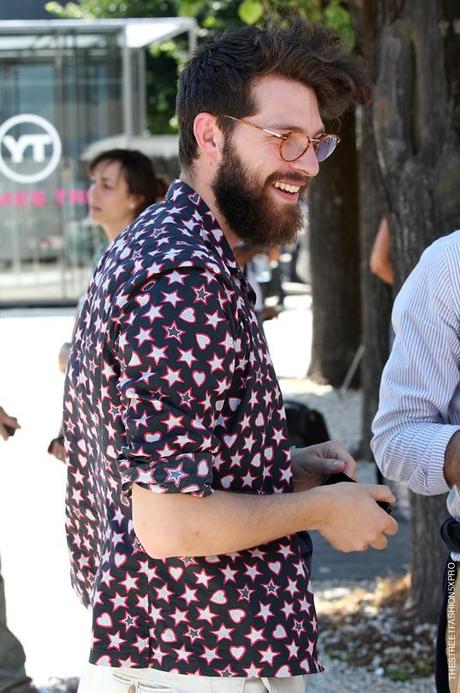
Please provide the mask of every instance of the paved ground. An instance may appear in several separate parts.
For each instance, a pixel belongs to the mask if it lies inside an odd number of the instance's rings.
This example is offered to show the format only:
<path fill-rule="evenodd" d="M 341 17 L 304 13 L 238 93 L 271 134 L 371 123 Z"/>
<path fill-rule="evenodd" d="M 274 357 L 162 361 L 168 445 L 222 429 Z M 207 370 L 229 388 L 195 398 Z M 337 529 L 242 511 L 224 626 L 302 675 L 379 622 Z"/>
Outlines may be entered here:
<path fill-rule="evenodd" d="M 57 366 L 57 352 L 61 343 L 71 335 L 73 321 L 72 312 L 47 311 L 36 314 L 4 314 L 0 319 L 0 399 L 5 409 L 18 417 L 23 428 L 6 445 L 0 440 L 0 548 L 7 594 L 8 617 L 11 627 L 20 638 L 27 652 L 28 668 L 38 682 L 44 682 L 51 676 L 71 676 L 80 671 L 87 658 L 89 625 L 88 615 L 73 594 L 68 580 L 68 563 L 64 532 L 65 467 L 46 453 L 49 440 L 56 434 L 59 423 L 63 380 Z"/>
<path fill-rule="evenodd" d="M 399 524 L 398 534 L 390 538 L 388 547 L 384 552 L 372 550 L 362 553 L 344 554 L 336 551 L 316 533 L 313 534 L 313 542 L 314 548 L 312 574 L 314 586 L 323 579 L 346 580 L 356 579 L 356 580 L 405 574 L 408 570 L 410 562 L 410 528 L 407 520 L 398 520 Z"/>
<path fill-rule="evenodd" d="M 399 530 L 397 534 L 389 539 L 389 545 L 385 551 L 370 550 L 369 552 L 361 553 L 344 554 L 336 551 L 317 533 L 312 534 L 314 547 L 313 576 L 316 585 L 319 581 L 332 579 L 357 580 L 406 574 L 410 566 L 410 524 L 408 520 L 408 514 L 407 501 L 402 489 L 395 489 L 396 496 L 400 498 L 400 506 L 395 508 L 393 514 L 399 525 Z M 358 462 L 358 479 L 364 483 L 375 483 L 375 465 L 369 462 Z"/>
<path fill-rule="evenodd" d="M 88 615 L 78 602 L 69 585 L 67 555 L 63 527 L 63 503 L 65 488 L 65 468 L 46 453 L 48 442 L 55 435 L 59 422 L 63 379 L 57 368 L 57 352 L 61 343 L 70 337 L 73 321 L 72 311 L 49 310 L 38 312 L 0 312 L 0 403 L 10 412 L 18 417 L 23 427 L 7 445 L 0 445 L 0 548 L 7 589 L 8 614 L 11 626 L 21 639 L 27 652 L 29 670 L 38 682 L 44 682 L 51 676 L 69 677 L 79 673 L 87 657 L 89 624 Z M 331 388 L 315 386 L 304 379 L 310 357 L 311 323 L 308 296 L 289 299 L 289 309 L 266 327 L 273 360 L 285 393 L 307 399 L 325 413 L 333 436 L 341 438 L 352 449 L 359 439 L 360 401 L 359 393 L 350 393 L 342 400 Z M 364 555 L 345 555 L 336 552 L 315 538 L 316 551 L 314 574 L 316 582 L 333 578 L 358 578 L 404 572 L 407 561 L 408 527 L 403 522 L 399 536 L 391 540 L 390 547 L 385 553 L 371 552 Z M 360 466 L 366 480 L 373 473 L 372 466 Z"/>

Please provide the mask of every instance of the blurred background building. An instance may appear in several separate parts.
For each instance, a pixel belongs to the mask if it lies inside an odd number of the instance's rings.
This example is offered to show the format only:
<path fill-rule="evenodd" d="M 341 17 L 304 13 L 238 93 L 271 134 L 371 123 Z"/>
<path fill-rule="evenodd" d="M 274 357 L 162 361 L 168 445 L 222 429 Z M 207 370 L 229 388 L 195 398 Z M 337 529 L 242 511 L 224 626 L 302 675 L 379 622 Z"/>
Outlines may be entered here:
<path fill-rule="evenodd" d="M 138 147 L 147 154 L 165 157 L 176 154 L 178 138 L 149 136 L 146 130 L 145 54 L 148 46 L 184 33 L 188 34 L 189 49 L 195 46 L 195 21 L 189 18 L 82 20 L 49 20 L 43 8 L 43 0 L 23 0 L 17 11 L 10 2 L 0 10 L 0 304 L 47 304 L 72 303 L 86 287 L 94 248 L 100 243 L 99 231 L 86 222 L 87 206 L 86 190 L 88 185 L 85 161 L 100 150 L 115 146 Z"/>

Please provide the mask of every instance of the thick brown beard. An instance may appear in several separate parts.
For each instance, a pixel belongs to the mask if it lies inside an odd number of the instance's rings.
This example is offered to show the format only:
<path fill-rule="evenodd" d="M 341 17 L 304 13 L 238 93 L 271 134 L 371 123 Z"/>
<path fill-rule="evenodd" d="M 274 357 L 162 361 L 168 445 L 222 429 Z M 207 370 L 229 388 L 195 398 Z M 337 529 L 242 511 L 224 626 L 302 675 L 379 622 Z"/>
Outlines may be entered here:
<path fill-rule="evenodd" d="M 222 161 L 212 185 L 217 204 L 226 221 L 237 236 L 249 244 L 268 247 L 279 245 L 293 241 L 303 226 L 303 218 L 299 200 L 279 209 L 271 199 L 269 191 L 274 181 L 282 178 L 283 181 L 304 186 L 301 197 L 304 197 L 309 181 L 293 173 L 284 174 L 276 173 L 270 175 L 263 186 L 247 169 L 237 154 L 231 143 L 228 139 L 224 148 Z"/>

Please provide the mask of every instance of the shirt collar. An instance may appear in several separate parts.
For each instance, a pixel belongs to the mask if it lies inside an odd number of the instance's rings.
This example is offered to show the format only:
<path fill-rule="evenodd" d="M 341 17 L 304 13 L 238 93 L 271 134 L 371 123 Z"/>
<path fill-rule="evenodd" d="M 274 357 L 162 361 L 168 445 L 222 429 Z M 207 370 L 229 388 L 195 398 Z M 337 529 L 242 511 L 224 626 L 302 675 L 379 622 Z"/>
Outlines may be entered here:
<path fill-rule="evenodd" d="M 188 227 L 191 232 L 195 232 L 213 253 L 217 252 L 220 257 L 228 268 L 231 274 L 241 276 L 241 272 L 233 252 L 226 238 L 215 217 L 204 200 L 195 190 L 186 183 L 180 180 L 174 180 L 168 190 L 166 196 L 166 202 L 168 206 L 172 205 L 177 212 L 193 206 L 192 223 Z"/>

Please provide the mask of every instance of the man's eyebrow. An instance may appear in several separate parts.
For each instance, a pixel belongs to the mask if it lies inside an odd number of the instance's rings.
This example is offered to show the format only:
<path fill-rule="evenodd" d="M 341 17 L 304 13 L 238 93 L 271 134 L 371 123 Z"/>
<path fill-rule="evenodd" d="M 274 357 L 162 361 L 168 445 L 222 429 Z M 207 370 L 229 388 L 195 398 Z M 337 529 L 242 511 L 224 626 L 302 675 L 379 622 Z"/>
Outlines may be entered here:
<path fill-rule="evenodd" d="M 306 133 L 305 129 L 298 126 L 291 126 L 284 124 L 274 124 L 267 129 L 278 130 L 287 130 L 293 132 L 298 132 L 303 134 L 307 134 Z M 326 133 L 324 125 L 312 135 L 312 137 L 317 137 L 322 134 Z"/>

